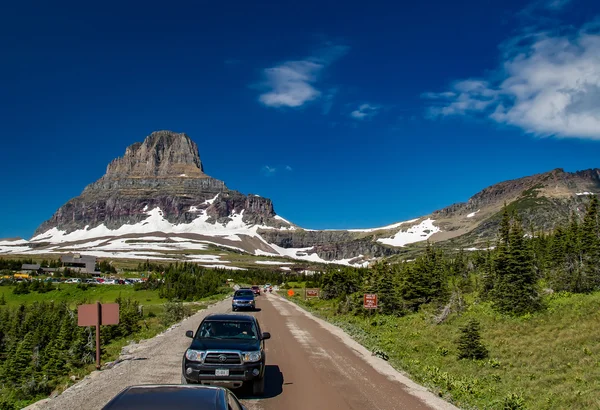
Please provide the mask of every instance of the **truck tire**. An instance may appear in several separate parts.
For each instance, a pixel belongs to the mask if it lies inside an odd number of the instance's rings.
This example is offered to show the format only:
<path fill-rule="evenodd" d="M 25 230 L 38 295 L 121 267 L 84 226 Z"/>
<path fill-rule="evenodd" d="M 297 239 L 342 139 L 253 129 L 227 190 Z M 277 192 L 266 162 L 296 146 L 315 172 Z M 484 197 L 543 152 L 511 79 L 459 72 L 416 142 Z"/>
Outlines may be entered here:
<path fill-rule="evenodd" d="M 258 396 L 262 396 L 264 393 L 265 382 L 264 377 L 264 376 L 259 379 L 254 380 L 252 385 L 253 395 Z"/>

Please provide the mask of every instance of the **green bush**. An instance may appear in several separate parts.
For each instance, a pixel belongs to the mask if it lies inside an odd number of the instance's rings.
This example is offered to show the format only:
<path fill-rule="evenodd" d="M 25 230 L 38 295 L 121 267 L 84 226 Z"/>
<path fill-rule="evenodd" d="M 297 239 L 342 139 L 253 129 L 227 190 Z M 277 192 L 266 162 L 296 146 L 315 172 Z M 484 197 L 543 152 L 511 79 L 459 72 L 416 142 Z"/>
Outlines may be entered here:
<path fill-rule="evenodd" d="M 164 315 L 163 320 L 165 325 L 167 325 L 181 321 L 185 317 L 185 312 L 183 304 L 180 300 L 176 299 L 167 302 L 164 306 Z"/>

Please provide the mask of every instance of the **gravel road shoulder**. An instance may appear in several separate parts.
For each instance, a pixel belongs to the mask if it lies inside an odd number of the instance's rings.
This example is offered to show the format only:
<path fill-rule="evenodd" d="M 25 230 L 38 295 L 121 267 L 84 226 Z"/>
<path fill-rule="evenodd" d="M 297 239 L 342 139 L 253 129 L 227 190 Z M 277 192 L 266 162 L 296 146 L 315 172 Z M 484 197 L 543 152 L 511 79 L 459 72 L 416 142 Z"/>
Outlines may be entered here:
<path fill-rule="evenodd" d="M 206 315 L 212 313 L 225 313 L 230 306 L 230 299 L 228 298 L 198 312 L 153 338 L 145 340 L 140 343 L 127 346 L 120 358 L 119 362 L 109 369 L 93 372 L 55 398 L 45 399 L 26 407 L 27 410 L 54 409 L 66 410 L 95 409 L 100 409 L 113 397 L 127 386 L 141 384 L 179 384 L 181 380 L 181 358 L 189 343 L 189 339 L 180 336 L 186 330 L 195 330 Z"/>

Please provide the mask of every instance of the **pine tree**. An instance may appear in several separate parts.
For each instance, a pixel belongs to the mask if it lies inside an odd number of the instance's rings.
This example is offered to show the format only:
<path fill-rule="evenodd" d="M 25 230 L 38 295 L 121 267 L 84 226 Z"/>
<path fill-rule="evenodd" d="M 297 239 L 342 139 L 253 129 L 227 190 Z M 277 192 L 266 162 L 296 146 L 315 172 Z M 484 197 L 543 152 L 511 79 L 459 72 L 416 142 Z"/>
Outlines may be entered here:
<path fill-rule="evenodd" d="M 471 359 L 478 360 L 486 358 L 488 355 L 488 349 L 481 343 L 480 326 L 479 322 L 475 320 L 470 320 L 465 326 L 461 328 L 461 335 L 458 341 L 458 359 Z"/>
<path fill-rule="evenodd" d="M 505 207 L 500 230 L 500 237 L 496 254 L 494 284 L 491 296 L 495 309 L 503 313 L 515 314 L 519 315 L 537 310 L 540 305 L 540 299 L 537 288 L 537 278 L 534 271 L 531 250 L 525 241 L 523 229 L 519 220 L 511 224 L 509 215 Z"/>
<path fill-rule="evenodd" d="M 395 280 L 395 276 L 391 268 L 387 263 L 383 263 L 378 267 L 379 273 L 378 271 L 377 281 L 375 285 L 375 291 L 378 295 L 378 303 L 380 306 L 380 312 L 384 314 L 396 314 L 401 312 L 401 305 L 398 293 L 398 287 Z"/>
<path fill-rule="evenodd" d="M 585 292 L 589 292 L 600 288 L 600 240 L 598 236 L 598 200 L 596 196 L 592 196 L 587 208 L 580 231 L 583 271 L 582 287 L 581 291 Z"/>

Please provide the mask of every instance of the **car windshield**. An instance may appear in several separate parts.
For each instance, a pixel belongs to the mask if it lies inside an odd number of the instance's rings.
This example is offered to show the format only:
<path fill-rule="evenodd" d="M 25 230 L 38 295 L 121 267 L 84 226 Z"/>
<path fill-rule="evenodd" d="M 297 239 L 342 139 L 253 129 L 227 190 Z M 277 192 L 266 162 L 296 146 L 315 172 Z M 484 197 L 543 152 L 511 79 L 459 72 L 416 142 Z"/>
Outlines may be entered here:
<path fill-rule="evenodd" d="M 253 296 L 253 292 L 250 290 L 240 290 L 235 293 L 234 297 L 249 297 Z"/>
<path fill-rule="evenodd" d="M 228 339 L 257 339 L 257 332 L 254 323 L 249 321 L 204 321 L 197 333 L 196 338 Z"/>

